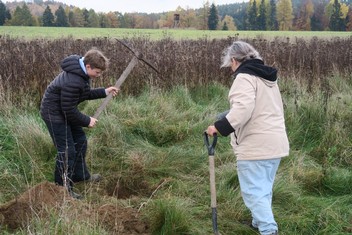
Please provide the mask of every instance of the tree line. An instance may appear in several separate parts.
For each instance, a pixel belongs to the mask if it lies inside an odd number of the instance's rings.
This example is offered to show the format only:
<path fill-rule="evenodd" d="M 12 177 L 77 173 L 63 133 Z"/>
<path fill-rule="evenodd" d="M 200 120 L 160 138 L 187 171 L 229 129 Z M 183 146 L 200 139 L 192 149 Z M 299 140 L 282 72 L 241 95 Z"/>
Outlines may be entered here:
<path fill-rule="evenodd" d="M 51 1 L 35 0 L 31 3 L 21 2 L 17 2 L 15 9 L 11 10 L 0 0 L 0 25 L 19 26 L 67 27 L 90 27 L 113 28 L 187 28 L 207 30 L 275 30 L 285 31 L 288 30 L 322 31 L 326 30 L 335 31 L 352 31 L 352 0 L 251 0 L 247 2 L 219 5 L 211 4 L 207 0 L 200 9 L 183 8 L 179 7 L 174 11 L 148 14 L 135 12 L 123 14 L 117 11 L 108 13 L 96 12 L 92 9 L 80 8 L 73 6 L 68 6 L 59 2 Z M 33 14 L 31 9 L 37 7 L 45 8 L 41 14 Z"/>

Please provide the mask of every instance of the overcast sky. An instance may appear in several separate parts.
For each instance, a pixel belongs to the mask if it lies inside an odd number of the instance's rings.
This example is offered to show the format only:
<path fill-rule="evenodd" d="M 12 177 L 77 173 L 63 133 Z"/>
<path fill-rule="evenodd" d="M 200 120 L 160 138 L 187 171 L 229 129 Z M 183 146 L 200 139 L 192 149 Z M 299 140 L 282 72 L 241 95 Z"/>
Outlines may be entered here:
<path fill-rule="evenodd" d="M 201 8 L 206 0 L 55 0 L 67 4 L 76 6 L 80 8 L 93 9 L 97 12 L 101 12 L 118 11 L 124 13 L 140 12 L 147 13 L 159 13 L 167 11 L 171 11 L 176 10 L 177 7 L 180 6 L 185 9 L 188 8 Z M 250 0 L 209 0 L 209 4 L 215 3 L 215 5 L 220 5 L 232 3 L 247 2 Z M 15 1 L 13 0 L 3 0 L 3 2 L 10 1 Z"/>

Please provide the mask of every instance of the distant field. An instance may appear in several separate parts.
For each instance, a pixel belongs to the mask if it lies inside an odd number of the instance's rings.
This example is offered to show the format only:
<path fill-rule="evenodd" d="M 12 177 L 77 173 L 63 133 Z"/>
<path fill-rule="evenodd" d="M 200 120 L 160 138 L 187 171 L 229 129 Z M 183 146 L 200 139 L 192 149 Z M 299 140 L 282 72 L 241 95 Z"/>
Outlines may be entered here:
<path fill-rule="evenodd" d="M 104 37 L 119 38 L 139 36 L 145 36 L 151 39 L 156 40 L 160 39 L 166 36 L 169 36 L 175 39 L 197 39 L 205 37 L 212 38 L 224 38 L 237 35 L 241 38 L 251 38 L 261 36 L 266 38 L 283 37 L 295 38 L 296 37 L 310 38 L 314 36 L 321 38 L 340 37 L 348 37 L 352 36 L 352 32 L 310 31 L 309 32 L 297 31 L 211 31 L 207 30 L 175 29 L 132 29 L 110 28 L 74 28 L 70 27 L 66 28 L 58 27 L 33 27 L 11 26 L 0 26 L 0 35 L 7 35 L 11 37 L 18 37 L 31 40 L 36 38 L 55 39 L 65 37 L 81 38 Z"/>

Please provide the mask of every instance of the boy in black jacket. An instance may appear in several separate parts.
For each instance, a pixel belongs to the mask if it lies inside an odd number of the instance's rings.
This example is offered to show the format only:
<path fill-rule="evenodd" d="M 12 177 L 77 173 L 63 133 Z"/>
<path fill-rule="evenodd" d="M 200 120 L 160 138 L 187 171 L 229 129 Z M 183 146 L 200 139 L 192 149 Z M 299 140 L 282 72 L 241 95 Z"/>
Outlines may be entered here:
<path fill-rule="evenodd" d="M 118 89 L 114 87 L 90 89 L 90 79 L 97 79 L 108 67 L 109 61 L 98 49 L 92 48 L 82 58 L 78 55 L 71 55 L 65 58 L 61 63 L 62 72 L 48 85 L 41 102 L 40 111 L 41 117 L 45 122 L 57 151 L 55 172 L 54 175 L 56 184 L 67 187 L 70 195 L 77 199 L 82 196 L 72 191 L 73 183 L 83 181 L 98 181 L 102 177 L 98 174 L 89 175 L 85 159 L 87 147 L 87 139 L 83 127 L 87 127 L 91 128 L 95 126 L 98 120 L 82 113 L 78 110 L 78 106 L 82 101 L 103 98 L 110 93 L 114 96 L 118 93 Z"/>

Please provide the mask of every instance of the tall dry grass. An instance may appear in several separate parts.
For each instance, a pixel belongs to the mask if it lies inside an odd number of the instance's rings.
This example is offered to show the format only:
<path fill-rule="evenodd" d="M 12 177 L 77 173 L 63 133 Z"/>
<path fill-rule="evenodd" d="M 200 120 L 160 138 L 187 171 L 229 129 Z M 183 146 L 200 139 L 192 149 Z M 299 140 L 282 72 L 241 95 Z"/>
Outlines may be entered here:
<path fill-rule="evenodd" d="M 47 85 L 60 71 L 60 61 L 69 54 L 83 54 L 92 47 L 96 47 L 103 51 L 111 61 L 111 66 L 102 79 L 94 85 L 98 86 L 105 84 L 113 84 L 127 66 L 133 55 L 122 45 L 112 38 L 99 38 L 85 39 L 63 38 L 54 40 L 40 39 L 28 41 L 3 35 L 0 39 L 0 66 L 1 70 L 0 81 L 5 91 L 16 86 L 17 92 L 6 94 L 12 102 L 27 106 L 29 101 L 38 103 Z M 123 86 L 124 93 L 133 94 L 138 94 L 146 85 L 150 85 L 165 89 L 180 85 L 188 87 L 204 86 L 212 82 L 218 82 L 227 86 L 230 82 L 228 69 L 220 69 L 220 59 L 223 50 L 235 40 L 240 39 L 238 36 L 225 39 L 210 39 L 206 37 L 195 40 L 182 40 L 176 41 L 166 35 L 162 40 L 154 41 L 145 36 L 137 36 L 124 40 L 133 48 L 141 52 L 147 60 L 161 71 L 159 75 L 142 63 L 135 67 Z M 254 45 L 262 55 L 266 63 L 278 68 L 280 77 L 289 77 L 298 81 L 307 81 L 310 89 L 317 84 L 322 84 L 321 79 L 337 73 L 343 76 L 352 72 L 351 62 L 352 58 L 352 37 L 346 38 L 335 37 L 328 39 L 313 38 L 309 40 L 298 38 L 294 40 L 284 37 L 268 40 L 262 37 L 242 39 Z M 28 95 L 32 99 L 22 99 L 24 94 Z"/>

